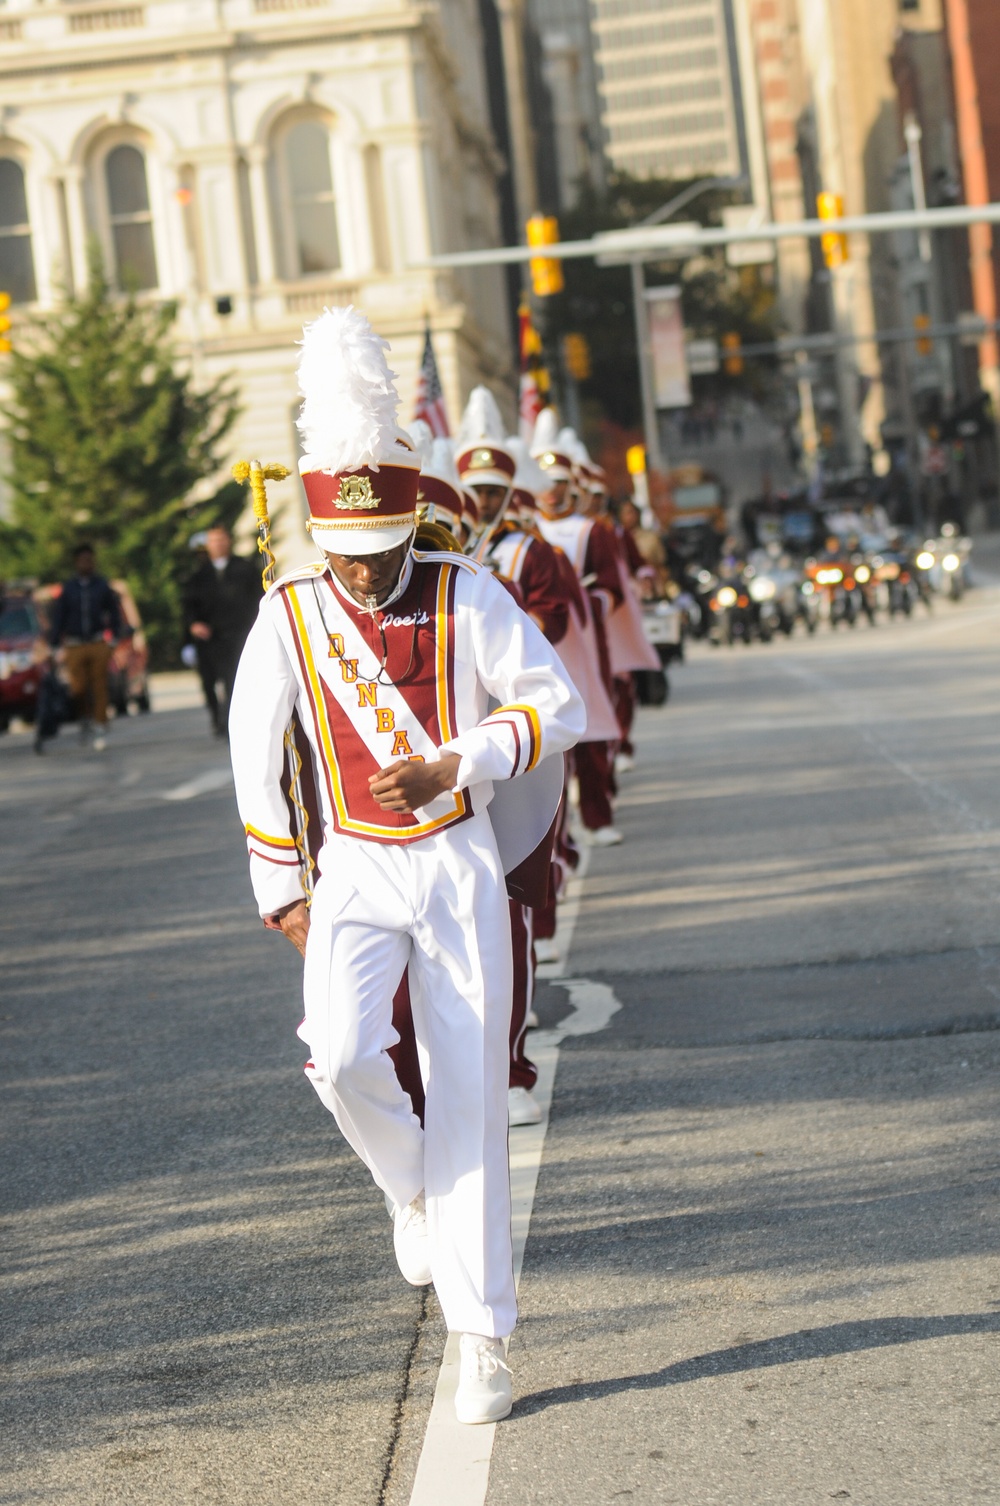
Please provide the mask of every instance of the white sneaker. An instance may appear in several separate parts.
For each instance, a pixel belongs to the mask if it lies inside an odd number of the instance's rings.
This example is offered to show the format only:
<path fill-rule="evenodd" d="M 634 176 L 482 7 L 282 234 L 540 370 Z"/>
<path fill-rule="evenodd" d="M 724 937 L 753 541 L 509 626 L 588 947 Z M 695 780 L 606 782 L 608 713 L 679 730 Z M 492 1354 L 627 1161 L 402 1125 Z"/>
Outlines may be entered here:
<path fill-rule="evenodd" d="M 587 835 L 587 840 L 592 847 L 606 847 L 620 844 L 623 840 L 622 834 L 615 828 L 609 825 L 595 830 L 588 830 Z"/>
<path fill-rule="evenodd" d="M 98 731 L 93 738 L 91 746 L 94 751 L 101 752 L 105 750 L 106 746 L 106 740 L 103 734 Z"/>
<path fill-rule="evenodd" d="M 496 1422 L 508 1416 L 512 1408 L 512 1373 L 506 1362 L 505 1341 L 474 1334 L 462 1333 L 460 1337 L 460 1374 L 455 1400 L 456 1415 L 459 1422 L 469 1424 Z"/>
<path fill-rule="evenodd" d="M 540 1021 L 538 1016 L 534 1009 L 530 1009 L 526 1014 L 525 1027 L 532 1030 L 540 1028 Z"/>
<path fill-rule="evenodd" d="M 557 963 L 560 959 L 560 955 L 554 939 L 547 938 L 534 941 L 536 964 Z"/>
<path fill-rule="evenodd" d="M 405 1279 L 413 1286 L 425 1286 L 431 1284 L 432 1278 L 429 1261 L 429 1247 L 424 1195 L 422 1193 L 404 1208 L 394 1207 L 392 1211 L 394 1230 L 394 1248 L 398 1266 Z"/>
<path fill-rule="evenodd" d="M 614 761 L 614 770 L 616 774 L 624 774 L 632 771 L 634 767 L 634 758 L 632 755 L 622 752 L 616 754 Z"/>
<path fill-rule="evenodd" d="M 529 1090 L 521 1086 L 509 1087 L 508 1100 L 509 1126 L 513 1127 L 537 1124 L 541 1121 L 542 1115 L 541 1109 L 533 1098 Z"/>

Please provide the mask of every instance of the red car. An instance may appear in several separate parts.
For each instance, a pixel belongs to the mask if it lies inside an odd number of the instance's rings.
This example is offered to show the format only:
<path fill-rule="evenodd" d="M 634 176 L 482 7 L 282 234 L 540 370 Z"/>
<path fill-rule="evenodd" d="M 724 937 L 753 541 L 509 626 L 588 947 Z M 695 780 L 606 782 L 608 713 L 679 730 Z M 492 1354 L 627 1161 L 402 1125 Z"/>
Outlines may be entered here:
<path fill-rule="evenodd" d="M 0 597 L 0 732 L 5 732 L 14 716 L 30 723 L 34 719 L 39 685 L 47 656 L 47 650 L 37 609 L 29 595 L 8 594 Z"/>

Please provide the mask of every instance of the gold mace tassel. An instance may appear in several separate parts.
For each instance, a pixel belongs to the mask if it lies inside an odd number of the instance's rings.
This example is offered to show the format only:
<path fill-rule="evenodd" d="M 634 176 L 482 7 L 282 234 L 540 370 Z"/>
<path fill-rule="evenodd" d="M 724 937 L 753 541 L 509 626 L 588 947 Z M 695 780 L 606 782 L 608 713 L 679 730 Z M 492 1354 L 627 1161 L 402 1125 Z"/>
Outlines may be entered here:
<path fill-rule="evenodd" d="M 236 462 L 232 468 L 233 478 L 240 483 L 249 482 L 254 513 L 258 532 L 257 547 L 264 560 L 262 579 L 265 590 L 274 582 L 276 571 L 276 561 L 271 547 L 269 511 L 265 484 L 267 480 L 279 481 L 285 479 L 290 473 L 289 468 L 277 463 L 264 465 L 258 460 Z"/>

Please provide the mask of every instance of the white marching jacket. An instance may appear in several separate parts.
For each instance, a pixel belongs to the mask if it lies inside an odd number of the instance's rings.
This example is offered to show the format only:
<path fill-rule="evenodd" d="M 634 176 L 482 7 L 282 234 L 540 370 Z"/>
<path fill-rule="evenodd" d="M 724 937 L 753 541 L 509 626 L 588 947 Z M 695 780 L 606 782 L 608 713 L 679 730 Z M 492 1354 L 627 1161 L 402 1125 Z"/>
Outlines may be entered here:
<path fill-rule="evenodd" d="M 252 883 L 261 915 L 268 915 L 301 897 L 300 868 L 287 793 L 284 734 L 294 711 L 311 752 L 323 831 L 394 845 L 424 839 L 488 807 L 496 784 L 529 772 L 552 755 L 561 755 L 582 736 L 587 722 L 583 703 L 554 649 L 491 572 L 457 554 L 414 552 L 404 569 L 399 589 L 374 620 L 338 587 L 329 570 L 319 564 L 277 583 L 266 595 L 240 661 L 229 719 L 230 743 L 238 806 L 247 835 Z M 437 759 L 443 752 L 461 755 L 455 788 L 411 815 L 382 811 L 369 792 L 368 777 L 400 758 Z"/>

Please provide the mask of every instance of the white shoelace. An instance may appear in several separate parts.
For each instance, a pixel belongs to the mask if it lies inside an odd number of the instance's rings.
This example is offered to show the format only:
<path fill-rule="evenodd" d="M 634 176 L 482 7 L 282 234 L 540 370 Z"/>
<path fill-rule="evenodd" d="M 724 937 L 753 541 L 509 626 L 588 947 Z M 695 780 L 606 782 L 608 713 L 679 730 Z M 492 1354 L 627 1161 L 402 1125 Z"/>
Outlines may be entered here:
<path fill-rule="evenodd" d="M 426 1234 L 426 1212 L 422 1199 L 418 1198 L 401 1211 L 398 1217 L 400 1230 L 404 1231 L 414 1225 L 414 1232 L 421 1234 Z"/>
<path fill-rule="evenodd" d="M 465 1346 L 463 1357 L 470 1372 L 474 1369 L 474 1378 L 479 1381 L 489 1380 L 502 1369 L 511 1374 L 510 1368 L 488 1341 L 482 1340 L 471 1346 Z"/>

